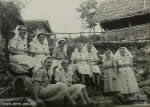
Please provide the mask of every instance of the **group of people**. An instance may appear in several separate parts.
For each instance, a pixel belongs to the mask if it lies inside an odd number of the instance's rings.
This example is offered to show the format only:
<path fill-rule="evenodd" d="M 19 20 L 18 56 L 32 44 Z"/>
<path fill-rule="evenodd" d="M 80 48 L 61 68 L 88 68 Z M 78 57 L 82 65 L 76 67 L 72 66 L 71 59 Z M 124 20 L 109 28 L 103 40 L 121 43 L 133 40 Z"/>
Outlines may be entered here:
<path fill-rule="evenodd" d="M 102 60 L 103 66 L 100 70 L 98 52 L 91 41 L 84 45 L 81 43 L 77 43 L 76 46 L 71 55 L 70 58 L 67 56 L 66 47 L 66 39 L 59 39 L 52 53 L 52 55 L 50 55 L 48 44 L 46 37 L 44 33 L 38 33 L 30 43 L 28 48 L 27 43 L 27 28 L 22 25 L 17 26 L 15 31 L 15 35 L 9 42 L 9 47 L 8 47 L 10 54 L 10 65 L 16 68 L 14 72 L 21 73 L 25 73 L 31 71 L 34 73 L 30 78 L 32 79 L 32 92 L 37 102 L 42 103 L 42 98 L 46 101 L 51 101 L 62 100 L 65 98 L 73 104 L 76 104 L 79 98 L 83 104 L 93 103 L 92 102 L 87 93 L 86 86 L 91 83 L 98 87 L 102 87 L 101 82 L 102 76 L 104 83 L 104 93 L 116 93 L 122 94 L 126 96 L 136 93 L 139 91 L 136 79 L 134 72 L 132 68 L 133 67 L 132 62 L 132 55 L 128 49 L 124 47 L 119 48 L 115 54 L 112 53 L 111 50 L 107 50 L 104 54 Z"/>
<path fill-rule="evenodd" d="M 115 54 L 111 53 L 113 52 L 109 50 L 105 52 L 103 60 L 103 64 L 104 80 L 104 92 L 114 92 L 119 93 L 126 96 L 129 96 L 139 92 L 138 84 L 137 83 L 133 68 L 133 64 L 132 60 L 133 56 L 132 55 L 128 49 L 124 47 L 120 47 Z"/>
<path fill-rule="evenodd" d="M 123 95 L 126 97 L 128 97 L 134 95 L 134 94 L 139 92 L 139 89 L 134 71 L 133 64 L 132 59 L 133 61 L 133 57 L 130 51 L 125 47 L 121 47 L 117 50 L 115 54 L 110 50 L 108 49 L 105 51 L 102 57 L 102 65 L 101 69 L 98 65 L 99 65 L 99 59 L 97 55 L 97 51 L 93 45 L 90 42 L 83 46 L 81 43 L 77 44 L 77 47 L 72 54 L 72 55 L 71 59 L 75 69 L 74 71 L 78 71 L 79 74 L 81 74 L 81 79 L 83 84 L 88 81 L 84 78 L 87 76 L 93 80 L 93 84 L 94 83 L 99 86 L 102 87 L 102 85 L 100 81 L 103 80 L 103 90 L 106 95 L 110 95 L 112 96 L 114 94 L 118 95 L 119 94 Z"/>
<path fill-rule="evenodd" d="M 92 102 L 90 99 L 86 90 L 86 86 L 83 84 L 79 84 L 74 81 L 73 82 L 74 78 L 77 78 L 73 72 L 72 67 L 71 67 L 69 62 L 68 62 L 66 53 L 64 50 L 65 40 L 59 40 L 57 43 L 57 47 L 53 50 L 53 54 L 51 57 L 50 54 L 48 44 L 46 37 L 44 33 L 38 33 L 30 43 L 28 48 L 27 43 L 27 29 L 25 26 L 21 25 L 16 27 L 15 32 L 15 36 L 9 40 L 9 46 L 8 44 L 9 53 L 10 65 L 13 70 L 11 71 L 18 75 L 25 75 L 29 73 L 27 72 L 32 72 L 32 76 L 31 74 L 28 79 L 32 80 L 32 84 L 29 91 L 32 93 L 35 99 L 38 103 L 43 103 L 42 99 L 43 100 L 47 102 L 67 99 L 70 103 L 75 104 L 76 104 L 78 100 L 82 101 L 83 104 L 87 104 Z"/>

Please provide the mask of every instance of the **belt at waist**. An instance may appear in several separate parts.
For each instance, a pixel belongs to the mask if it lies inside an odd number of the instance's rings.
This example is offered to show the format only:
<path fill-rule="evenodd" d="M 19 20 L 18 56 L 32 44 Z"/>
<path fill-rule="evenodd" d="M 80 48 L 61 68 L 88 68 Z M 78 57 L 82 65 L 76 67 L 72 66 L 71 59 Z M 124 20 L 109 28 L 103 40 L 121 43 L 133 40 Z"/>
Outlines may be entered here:
<path fill-rule="evenodd" d="M 121 68 L 128 67 L 132 67 L 132 65 L 128 64 L 124 64 L 126 65 L 119 65 L 116 67 Z"/>
<path fill-rule="evenodd" d="M 111 66 L 104 66 L 106 67 L 102 70 L 112 69 L 115 67 Z"/>
<path fill-rule="evenodd" d="M 52 84 L 49 82 L 41 82 L 40 85 L 45 87 L 49 84 Z"/>

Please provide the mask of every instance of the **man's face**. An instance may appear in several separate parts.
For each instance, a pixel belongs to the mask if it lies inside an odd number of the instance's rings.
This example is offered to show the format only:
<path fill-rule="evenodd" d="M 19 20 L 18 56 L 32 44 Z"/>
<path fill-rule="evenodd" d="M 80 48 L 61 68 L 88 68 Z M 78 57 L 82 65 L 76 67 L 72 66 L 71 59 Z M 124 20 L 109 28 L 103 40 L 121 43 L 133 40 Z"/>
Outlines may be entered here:
<path fill-rule="evenodd" d="M 65 41 L 60 41 L 59 46 L 64 47 L 65 43 Z"/>
<path fill-rule="evenodd" d="M 20 36 L 23 37 L 26 35 L 27 31 L 26 27 L 20 27 L 18 30 Z"/>
<path fill-rule="evenodd" d="M 47 67 L 51 67 L 52 65 L 52 59 L 47 59 L 45 63 L 46 68 Z"/>
<path fill-rule="evenodd" d="M 38 39 L 42 44 L 45 38 L 45 36 L 44 35 L 40 35 L 38 38 Z"/>

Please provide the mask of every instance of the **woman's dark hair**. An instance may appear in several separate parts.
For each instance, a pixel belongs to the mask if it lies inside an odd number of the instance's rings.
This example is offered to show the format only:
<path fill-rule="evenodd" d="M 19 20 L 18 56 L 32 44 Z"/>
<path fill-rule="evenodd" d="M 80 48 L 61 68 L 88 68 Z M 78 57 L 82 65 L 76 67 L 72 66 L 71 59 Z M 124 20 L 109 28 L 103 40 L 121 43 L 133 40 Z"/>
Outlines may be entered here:
<path fill-rule="evenodd" d="M 37 38 L 39 38 L 42 34 L 45 38 L 46 35 L 43 33 L 41 33 L 37 35 Z"/>
<path fill-rule="evenodd" d="M 45 64 L 45 62 L 49 59 L 53 60 L 53 58 L 49 56 L 50 57 L 48 57 L 44 60 L 43 64 Z"/>
<path fill-rule="evenodd" d="M 61 40 L 57 43 L 59 44 L 64 41 L 65 43 L 65 40 Z"/>
<path fill-rule="evenodd" d="M 67 62 L 69 65 L 69 60 L 65 59 L 61 62 L 61 64 L 62 66 L 64 62 Z"/>

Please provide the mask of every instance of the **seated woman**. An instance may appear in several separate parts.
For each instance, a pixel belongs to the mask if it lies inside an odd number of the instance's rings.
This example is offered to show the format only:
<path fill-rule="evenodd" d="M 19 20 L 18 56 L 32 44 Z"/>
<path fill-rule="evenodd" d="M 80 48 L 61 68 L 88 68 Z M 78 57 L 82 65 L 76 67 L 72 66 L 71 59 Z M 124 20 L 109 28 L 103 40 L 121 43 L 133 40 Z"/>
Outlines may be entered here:
<path fill-rule="evenodd" d="M 27 33 L 26 29 L 27 30 L 25 26 L 21 25 L 20 25 L 16 27 L 15 31 L 15 35 L 11 40 L 10 38 L 8 46 L 9 52 L 10 65 L 16 68 L 16 70 L 14 70 L 14 72 L 19 73 L 19 74 L 28 72 L 28 71 L 36 66 L 36 62 L 34 58 L 33 58 L 28 55 L 29 51 L 27 45 Z M 23 68 L 27 68 L 27 70 L 25 69 Z"/>
<path fill-rule="evenodd" d="M 96 86 L 96 88 L 99 87 L 100 87 L 100 79 L 101 73 L 100 69 L 98 65 L 98 61 L 99 61 L 97 54 L 98 51 L 97 50 L 94 46 L 92 42 L 90 42 L 86 44 L 87 57 L 88 61 L 87 62 L 90 68 L 90 72 L 92 73 L 92 80 L 95 88 Z"/>
<path fill-rule="evenodd" d="M 75 100 L 79 99 L 82 100 L 82 103 L 85 104 L 91 103 L 91 101 L 89 97 L 88 98 L 88 94 L 85 87 L 86 87 L 85 85 L 81 84 L 72 84 L 75 78 L 73 77 L 77 76 L 72 72 L 72 68 L 70 64 L 69 66 L 69 62 L 68 60 L 64 60 L 60 63 L 62 64 L 55 70 L 55 74 L 53 75 L 55 75 L 55 79 L 58 83 L 61 82 L 59 83 L 64 83 L 69 87 L 69 91 L 71 95 Z"/>
<path fill-rule="evenodd" d="M 30 49 L 30 55 L 36 60 L 37 64 L 37 67 L 36 65 L 35 70 L 39 69 L 42 65 L 41 64 L 42 59 L 44 59 L 50 55 L 48 44 L 47 37 L 46 39 L 46 34 L 41 32 L 37 32 L 39 33 L 34 37 L 34 39 L 30 44 L 29 51 Z"/>
<path fill-rule="evenodd" d="M 43 62 L 43 67 L 42 67 L 36 72 L 34 72 L 33 77 L 33 91 L 34 97 L 37 102 L 41 104 L 42 102 L 41 98 L 42 99 L 47 102 L 59 100 L 60 102 L 60 100 L 64 100 L 64 98 L 67 98 L 72 104 L 76 104 L 76 103 L 71 96 L 67 90 L 68 90 L 66 85 L 62 83 L 58 83 L 54 84 L 51 83 L 52 77 L 53 72 L 52 72 L 51 68 L 52 70 L 52 59 L 52 58 L 50 57 L 46 58 Z"/>
<path fill-rule="evenodd" d="M 49 51 L 48 42 L 46 36 L 46 34 L 42 33 L 38 33 L 36 37 L 34 39 L 30 44 L 30 52 L 32 52 L 32 56 L 38 61 L 41 62 L 42 60 L 43 59 L 48 56 L 49 56 L 50 52 Z"/>
<path fill-rule="evenodd" d="M 83 84 L 90 85 L 88 83 L 90 82 L 88 81 L 89 79 L 90 78 L 92 77 L 92 73 L 90 72 L 90 68 L 87 62 L 88 58 L 87 60 L 86 48 L 82 43 L 78 43 L 73 53 L 72 54 L 71 59 L 73 63 L 74 67 L 73 65 L 73 71 L 78 71 L 79 75 L 81 76 L 81 80 Z M 86 79 L 88 78 L 88 80 Z"/>

